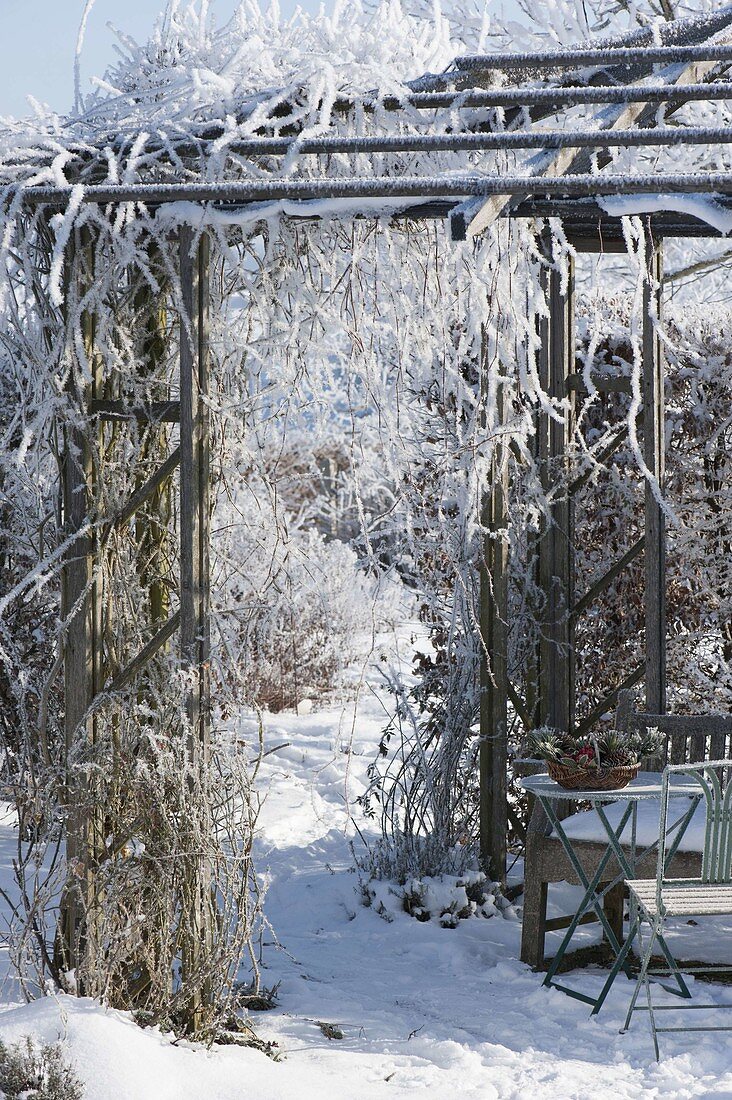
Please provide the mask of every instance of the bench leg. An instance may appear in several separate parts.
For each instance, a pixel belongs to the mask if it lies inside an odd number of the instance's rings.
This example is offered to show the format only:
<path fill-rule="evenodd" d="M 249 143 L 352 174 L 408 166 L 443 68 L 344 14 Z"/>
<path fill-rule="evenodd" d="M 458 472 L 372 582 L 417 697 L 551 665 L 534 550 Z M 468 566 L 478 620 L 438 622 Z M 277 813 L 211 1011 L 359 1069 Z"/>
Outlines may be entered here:
<path fill-rule="evenodd" d="M 604 913 L 612 930 L 616 937 L 618 943 L 622 944 L 624 940 L 623 927 L 623 922 L 625 891 L 624 883 L 620 882 L 604 895 L 603 904 Z"/>
<path fill-rule="evenodd" d="M 523 905 L 523 917 L 521 947 L 521 961 L 530 965 L 535 969 L 542 969 L 544 962 L 547 896 L 548 883 L 536 880 L 535 876 L 527 875 L 525 883 Z"/>

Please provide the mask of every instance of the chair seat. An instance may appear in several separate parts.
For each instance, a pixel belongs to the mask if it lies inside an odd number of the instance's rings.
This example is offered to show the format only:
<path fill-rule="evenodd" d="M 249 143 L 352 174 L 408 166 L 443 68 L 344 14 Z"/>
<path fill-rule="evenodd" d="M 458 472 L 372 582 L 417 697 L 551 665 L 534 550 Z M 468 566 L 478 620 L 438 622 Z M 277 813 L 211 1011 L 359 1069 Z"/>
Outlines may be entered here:
<path fill-rule="evenodd" d="M 662 901 L 666 913 L 671 916 L 696 916 L 727 915 L 732 914 L 732 884 L 728 883 L 717 884 L 713 883 L 696 882 L 691 884 L 675 885 L 664 885 L 662 889 Z M 648 915 L 654 917 L 658 915 L 657 902 L 657 883 L 655 879 L 629 880 L 626 885 Z"/>
<path fill-rule="evenodd" d="M 562 827 L 570 840 L 607 843 L 607 835 L 595 809 L 574 814 L 562 821 Z M 660 807 L 658 799 L 638 802 L 636 843 L 639 849 L 650 847 L 658 839 Z M 699 852 L 703 851 L 706 822 L 706 807 L 701 802 L 697 807 L 679 845 L 679 852 Z M 617 829 L 628 803 L 621 799 L 604 807 L 604 811 L 613 829 Z M 677 822 L 688 809 L 688 800 L 684 798 L 673 798 L 670 804 L 670 822 Z M 622 844 L 630 844 L 632 826 L 629 820 L 621 836 Z M 550 836 L 556 837 L 555 829 Z"/>

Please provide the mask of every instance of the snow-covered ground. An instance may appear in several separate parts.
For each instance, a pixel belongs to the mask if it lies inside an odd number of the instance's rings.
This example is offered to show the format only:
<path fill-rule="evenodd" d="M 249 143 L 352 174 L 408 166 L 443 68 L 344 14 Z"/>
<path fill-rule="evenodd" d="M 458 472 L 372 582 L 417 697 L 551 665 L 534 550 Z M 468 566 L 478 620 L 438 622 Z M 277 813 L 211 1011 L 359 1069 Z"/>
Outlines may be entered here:
<path fill-rule="evenodd" d="M 251 1049 L 228 1047 L 209 1052 L 135 1026 L 128 1018 L 87 1001 L 52 997 L 27 1005 L 8 1004 L 0 1016 L 0 1039 L 7 1041 L 32 1033 L 50 1039 L 62 1038 L 92 1100 L 309 1100 L 378 1100 L 383 1097 L 545 1098 L 732 1097 L 732 1044 L 725 1034 L 662 1036 L 663 1063 L 656 1065 L 644 1017 L 638 1017 L 629 1035 L 618 1034 L 632 987 L 620 977 L 599 1017 L 590 1020 L 586 1005 L 541 987 L 541 978 L 518 962 L 520 923 L 499 917 L 466 920 L 453 930 L 400 915 L 390 924 L 360 903 L 351 842 L 357 835 L 349 816 L 381 734 L 386 700 L 372 685 L 362 693 L 356 721 L 349 706 L 269 717 L 266 726 L 267 747 L 286 745 L 264 759 L 261 778 L 265 799 L 260 821 L 258 867 L 268 884 L 266 912 L 275 934 L 266 937 L 262 983 L 279 987 L 277 1008 L 252 1017 L 260 1037 L 278 1043 L 279 1061 Z M 577 988 L 596 993 L 605 977 L 601 972 L 585 971 L 571 976 Z M 732 1001 L 732 988 L 702 986 L 701 996 Z M 8 822 L 3 825 L 1 862 L 15 840 Z M 343 1038 L 327 1038 L 321 1025 L 333 1025 Z M 731 926 L 717 926 L 717 934 L 730 939 Z M 360 829 L 373 831 L 374 826 L 359 819 Z"/>

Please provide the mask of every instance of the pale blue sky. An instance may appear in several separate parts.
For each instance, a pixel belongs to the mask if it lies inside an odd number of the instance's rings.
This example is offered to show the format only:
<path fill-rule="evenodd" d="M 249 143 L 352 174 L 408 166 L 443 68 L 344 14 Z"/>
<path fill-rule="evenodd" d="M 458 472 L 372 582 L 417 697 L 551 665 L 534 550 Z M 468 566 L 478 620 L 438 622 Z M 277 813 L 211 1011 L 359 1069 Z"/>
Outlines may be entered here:
<path fill-rule="evenodd" d="M 73 65 L 79 25 L 85 0 L 0 0 L 0 115 L 25 115 L 29 113 L 26 97 L 29 93 L 59 111 L 67 111 L 73 103 Z M 158 14 L 165 5 L 165 0 L 96 0 L 88 22 L 82 58 L 82 82 L 92 74 L 100 74 L 114 58 L 115 37 L 107 25 L 109 21 L 139 41 L 147 38 Z M 237 6 L 237 0 L 212 0 L 219 21 L 229 17 Z M 281 0 L 281 10 L 286 13 L 293 11 L 297 0 Z M 299 0 L 301 6 L 309 10 L 316 10 L 319 0 Z"/>
<path fill-rule="evenodd" d="M 76 40 L 85 0 L 0 0 L 0 115 L 24 116 L 30 112 L 26 98 L 29 93 L 59 112 L 66 112 L 73 103 L 73 70 Z M 107 25 L 109 21 L 139 41 L 147 38 L 157 15 L 164 6 L 164 0 L 96 0 L 88 22 L 82 58 L 82 87 L 91 74 L 101 74 L 114 57 L 114 36 Z M 320 0 L 280 0 L 281 11 L 288 15 L 298 4 L 307 10 L 317 11 Z M 212 0 L 218 22 L 228 18 L 237 6 L 237 0 Z M 516 0 L 503 0 L 507 11 L 514 6 Z"/>

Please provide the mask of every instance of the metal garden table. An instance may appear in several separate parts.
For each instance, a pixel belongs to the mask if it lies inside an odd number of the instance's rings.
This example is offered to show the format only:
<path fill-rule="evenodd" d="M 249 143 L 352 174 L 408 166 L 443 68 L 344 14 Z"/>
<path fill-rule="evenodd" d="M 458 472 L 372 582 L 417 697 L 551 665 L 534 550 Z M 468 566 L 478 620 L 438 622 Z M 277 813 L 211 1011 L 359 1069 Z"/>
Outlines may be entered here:
<path fill-rule="evenodd" d="M 659 800 L 659 817 L 662 791 L 662 773 L 642 772 L 622 790 L 608 791 L 568 791 L 545 774 L 524 777 L 519 782 L 524 790 L 538 799 L 585 891 L 558 950 L 551 962 L 543 984 L 557 989 L 592 1006 L 591 1016 L 599 1012 L 616 977 L 622 968 L 629 978 L 633 976 L 628 961 L 632 940 L 632 933 L 620 944 L 604 913 L 603 897 L 610 889 L 627 879 L 636 879 L 635 865 L 659 847 L 659 839 L 639 850 L 637 844 L 637 809 L 640 801 Z M 594 998 L 555 981 L 556 974 L 577 928 L 585 915 L 594 911 L 601 924 L 616 958 L 598 998 Z M 607 846 L 592 877 L 589 877 L 552 804 L 559 801 L 590 803 L 607 837 Z M 665 853 L 665 866 L 668 867 L 692 818 L 701 797 L 699 784 L 680 777 L 672 785 L 673 797 L 688 797 L 689 804 L 684 803 L 681 815 L 667 824 L 666 835 L 675 834 Z M 608 819 L 604 806 L 617 801 L 627 803 L 615 828 Z M 600 888 L 607 866 L 615 857 L 620 873 Z M 663 938 L 659 934 L 657 942 L 673 971 L 676 963 Z M 673 991 L 685 997 L 691 996 L 682 976 L 675 972 L 679 988 Z M 630 840 L 624 849 L 621 837 L 630 821 Z M 634 929 L 636 913 L 631 912 L 630 928 Z M 637 904 L 631 894 L 631 908 Z"/>

